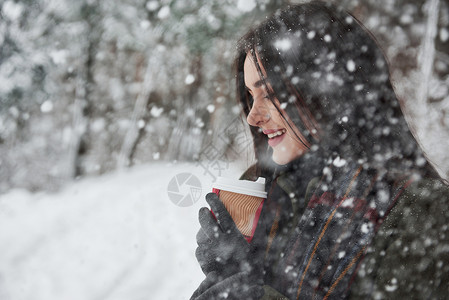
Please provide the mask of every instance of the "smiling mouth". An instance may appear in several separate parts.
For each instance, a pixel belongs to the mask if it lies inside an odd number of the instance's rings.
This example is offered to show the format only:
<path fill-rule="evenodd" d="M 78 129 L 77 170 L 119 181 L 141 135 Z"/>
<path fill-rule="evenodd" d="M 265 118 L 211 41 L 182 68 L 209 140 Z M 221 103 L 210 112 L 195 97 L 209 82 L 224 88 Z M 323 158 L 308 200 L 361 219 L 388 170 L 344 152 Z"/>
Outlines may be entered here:
<path fill-rule="evenodd" d="M 277 131 L 272 133 L 267 134 L 268 138 L 271 139 L 284 134 L 286 133 L 286 129 L 281 129 Z"/>

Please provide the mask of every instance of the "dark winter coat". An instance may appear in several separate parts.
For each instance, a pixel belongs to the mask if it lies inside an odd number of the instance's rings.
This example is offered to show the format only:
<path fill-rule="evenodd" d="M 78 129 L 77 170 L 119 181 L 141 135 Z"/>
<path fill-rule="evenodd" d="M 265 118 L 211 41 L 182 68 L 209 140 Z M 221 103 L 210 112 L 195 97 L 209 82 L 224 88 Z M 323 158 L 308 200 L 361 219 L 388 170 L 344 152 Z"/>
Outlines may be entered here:
<path fill-rule="evenodd" d="M 449 188 L 435 180 L 413 180 L 407 177 L 393 179 L 357 166 L 303 166 L 299 160 L 275 172 L 274 180 L 267 185 L 269 193 L 262 222 L 257 226 L 264 226 L 267 236 L 264 265 L 265 299 L 402 299 L 406 298 L 429 299 L 447 294 L 449 282 L 449 234 L 444 233 L 449 225 L 445 224 L 449 217 Z M 324 171 L 325 175 L 317 177 L 308 167 Z"/>
<path fill-rule="evenodd" d="M 351 299 L 447 299 L 449 294 L 449 188 L 437 180 L 424 179 L 414 182 L 407 187 L 382 225 L 370 246 L 361 264 L 351 288 Z"/>

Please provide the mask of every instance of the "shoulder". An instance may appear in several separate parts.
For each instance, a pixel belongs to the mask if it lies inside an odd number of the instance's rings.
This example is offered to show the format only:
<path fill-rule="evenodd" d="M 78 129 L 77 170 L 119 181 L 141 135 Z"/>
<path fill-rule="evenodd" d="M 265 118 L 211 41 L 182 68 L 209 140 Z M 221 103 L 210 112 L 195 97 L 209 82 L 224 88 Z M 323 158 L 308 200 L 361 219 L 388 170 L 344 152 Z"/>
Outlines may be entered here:
<path fill-rule="evenodd" d="M 445 197 L 449 196 L 449 186 L 445 184 L 439 179 L 434 179 L 424 178 L 424 179 L 413 181 L 405 188 L 404 192 L 403 199 L 421 199 L 425 201 L 434 200 L 438 198 Z"/>
<path fill-rule="evenodd" d="M 397 202 L 386 219 L 386 225 L 381 226 L 380 230 L 382 230 L 394 221 L 398 228 L 409 231 L 412 230 L 417 233 L 422 231 L 429 227 L 413 228 L 419 226 L 417 222 L 423 222 L 429 226 L 434 223 L 447 223 L 449 220 L 449 187 L 440 180 L 434 179 L 422 179 L 409 183 L 398 196 Z"/>
<path fill-rule="evenodd" d="M 423 179 L 412 182 L 405 187 L 398 197 L 397 202 L 380 228 L 365 256 L 352 289 L 353 295 L 361 297 L 368 292 L 383 298 L 400 299 L 407 298 L 411 296 L 422 299 L 445 298 L 449 290 L 449 187 L 437 179 Z"/>

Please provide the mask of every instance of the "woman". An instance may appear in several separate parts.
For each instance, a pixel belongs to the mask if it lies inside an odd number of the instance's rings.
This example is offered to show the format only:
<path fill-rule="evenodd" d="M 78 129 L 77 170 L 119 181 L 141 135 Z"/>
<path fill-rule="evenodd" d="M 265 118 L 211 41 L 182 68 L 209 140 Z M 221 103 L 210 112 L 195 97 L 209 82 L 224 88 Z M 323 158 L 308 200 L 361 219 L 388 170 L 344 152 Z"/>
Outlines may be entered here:
<path fill-rule="evenodd" d="M 257 163 L 242 176 L 246 179 L 253 179 L 259 176 L 266 177 L 268 196 L 253 240 L 249 245 L 236 228 L 226 210 L 214 194 L 208 194 L 207 200 L 215 214 L 216 220 L 207 208 L 201 209 L 199 216 L 201 228 L 197 236 L 197 258 L 206 277 L 191 299 L 311 299 L 370 298 L 374 292 L 379 299 L 397 295 L 417 295 L 416 288 L 424 298 L 440 296 L 447 292 L 447 284 L 433 281 L 420 290 L 415 281 L 422 282 L 422 278 L 404 278 L 400 285 L 388 272 L 397 260 L 391 243 L 410 233 L 400 216 L 406 211 L 413 211 L 412 221 L 421 209 L 415 203 L 426 195 L 425 203 L 439 203 L 441 209 L 436 221 L 425 231 L 414 230 L 420 234 L 430 234 L 440 241 L 446 239 L 437 234 L 439 226 L 445 223 L 444 208 L 449 207 L 446 187 L 438 182 L 438 176 L 427 161 L 408 128 L 390 82 L 388 67 L 382 52 L 366 29 L 351 15 L 338 8 L 322 2 L 312 2 L 307 4 L 293 5 L 279 11 L 246 35 L 240 41 L 237 59 L 237 94 L 254 139 Z M 409 265 L 411 274 L 422 265 L 416 260 Z M 403 272 L 409 261 L 404 260 L 395 267 Z M 438 267 L 438 262 L 431 259 L 428 265 L 432 270 Z M 413 239 L 409 236 L 410 245 L 413 249 Z M 440 267 L 446 267 L 444 260 Z"/>

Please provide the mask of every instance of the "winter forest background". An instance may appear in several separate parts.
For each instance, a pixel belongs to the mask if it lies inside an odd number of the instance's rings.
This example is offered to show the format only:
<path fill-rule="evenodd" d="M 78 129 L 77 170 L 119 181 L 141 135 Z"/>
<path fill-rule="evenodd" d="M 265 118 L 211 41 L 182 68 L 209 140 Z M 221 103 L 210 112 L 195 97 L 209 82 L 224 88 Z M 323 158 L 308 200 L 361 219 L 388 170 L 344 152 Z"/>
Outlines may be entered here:
<path fill-rule="evenodd" d="M 251 26 L 288 1 L 276 0 L 163 0 L 159 1 L 129 0 L 96 1 L 92 0 L 67 1 L 63 0 L 7 0 L 1 4 L 0 44 L 0 194 L 17 187 L 33 190 L 53 190 L 78 177 L 103 174 L 118 168 L 154 161 L 197 161 L 204 147 L 211 143 L 225 156 L 235 138 L 232 133 L 218 139 L 217 130 L 233 122 L 239 112 L 235 102 L 232 66 L 236 41 Z M 374 34 L 390 60 L 396 91 L 403 100 L 411 122 L 430 159 L 438 165 L 442 175 L 447 176 L 449 171 L 449 61 L 449 3 L 441 0 L 334 0 L 355 14 Z"/>
<path fill-rule="evenodd" d="M 129 290 L 146 295 L 150 292 L 155 296 L 146 299 L 185 299 L 201 278 L 194 260 L 194 226 L 181 234 L 168 226 L 196 222 L 197 207 L 186 212 L 166 200 L 167 179 L 181 170 L 209 163 L 212 157 L 244 166 L 251 160 L 251 146 L 241 140 L 247 132 L 234 99 L 234 80 L 232 66 L 237 39 L 245 32 L 288 1 L 280 0 L 76 0 L 1 0 L 0 8 L 0 244 L 9 246 L 0 259 L 0 299 L 78 299 L 126 299 L 145 299 L 124 291 Z M 389 61 L 396 91 L 403 102 L 409 121 L 428 156 L 443 177 L 449 178 L 449 27 L 449 3 L 445 0 L 332 0 L 353 13 L 377 38 Z M 144 259 L 148 253 L 156 257 L 161 251 L 170 256 L 172 267 L 192 275 L 188 284 L 170 288 L 160 279 L 174 274 L 154 261 Z M 103 269 L 103 279 L 104 285 L 121 286 L 120 290 L 75 284 L 76 280 L 90 276 L 89 271 Z M 190 240 L 184 256 L 176 256 L 176 249 L 159 245 L 165 242 L 161 230 L 178 236 L 168 241 L 169 245 L 182 245 Z M 86 269 L 67 263 L 75 256 L 94 263 Z M 77 231 L 68 237 L 63 233 L 68 228 L 79 228 L 88 234 L 85 247 Z M 62 263 L 71 273 L 67 282 L 56 275 Z M 61 255 L 58 247 L 49 241 L 61 236 L 65 254 Z M 162 290 L 185 291 L 182 297 L 170 296 Z M 148 240 L 148 244 L 155 243 L 158 250 L 141 250 L 150 247 L 138 243 Z M 36 280 L 31 274 L 46 267 L 46 272 Z M 96 251 L 89 247 L 97 240 L 110 242 L 97 245 Z M 17 283 L 27 281 L 29 294 L 19 294 L 27 288 Z M 33 259 L 25 259 L 26 253 L 34 253 Z M 128 246 L 120 237 L 133 240 Z M 150 186 L 161 186 L 156 194 Z M 141 272 L 131 272 L 139 265 Z M 60 290 L 71 291 L 66 296 Z M 109 252 L 111 244 L 116 252 Z M 155 268 L 159 272 L 148 275 Z M 126 203 L 117 198 L 124 196 Z"/>

